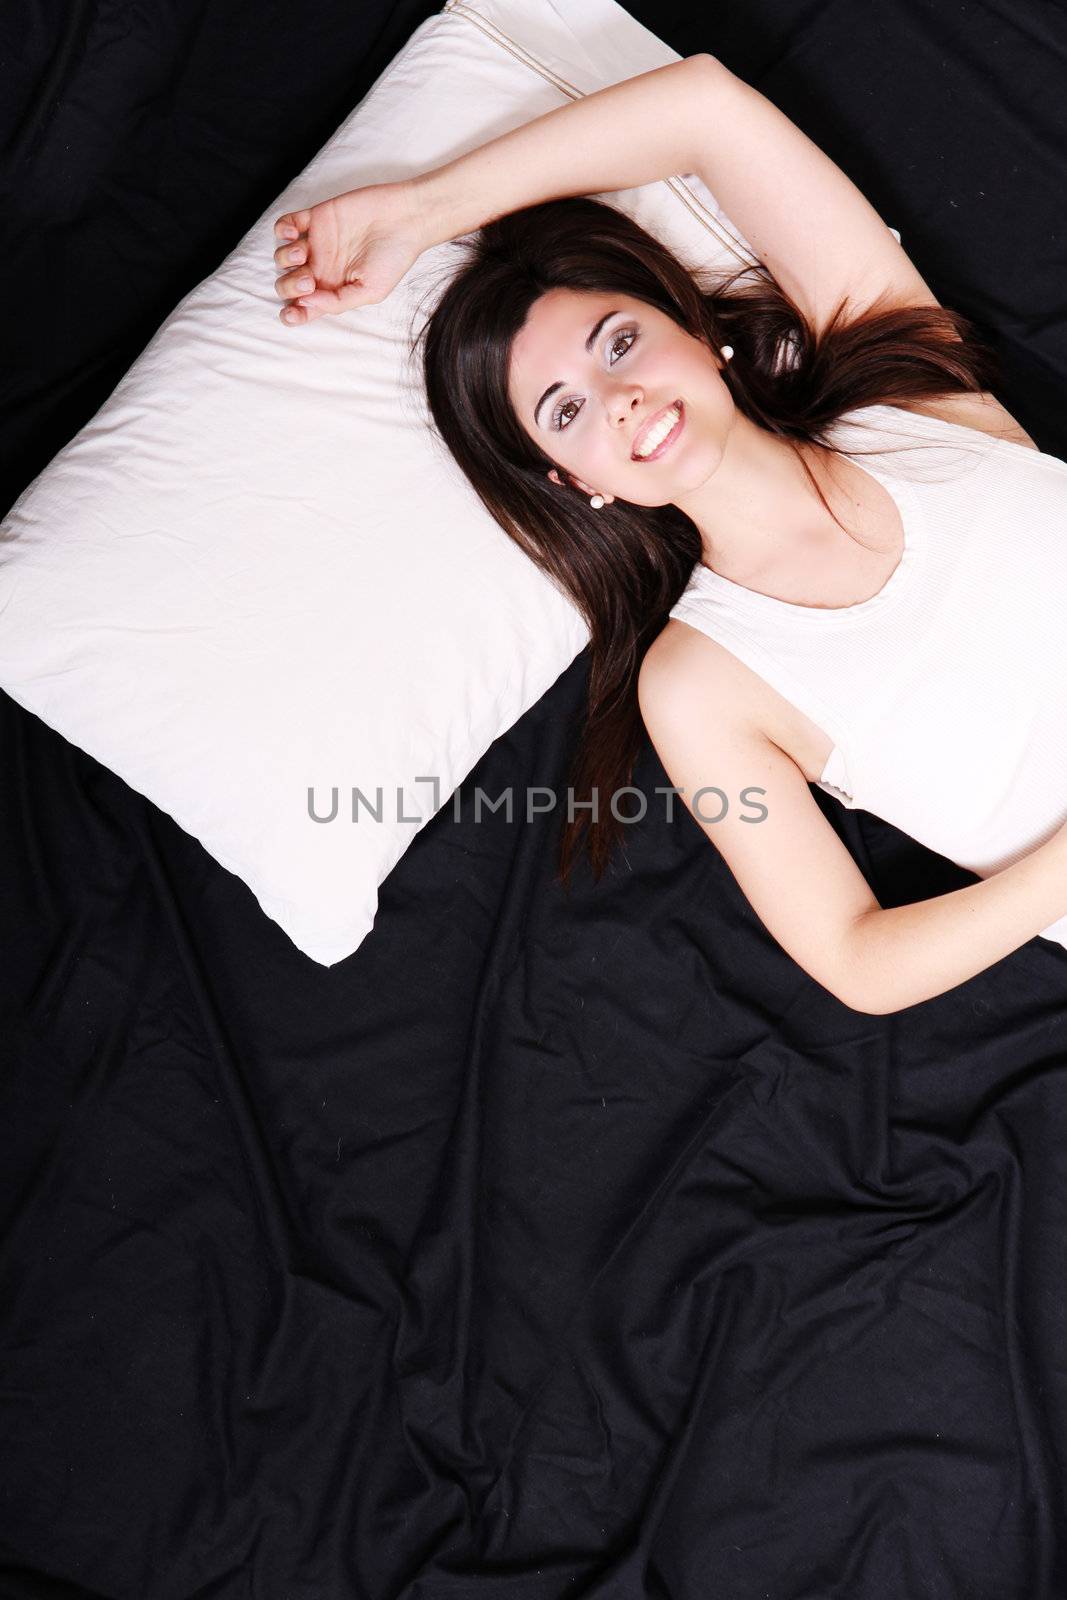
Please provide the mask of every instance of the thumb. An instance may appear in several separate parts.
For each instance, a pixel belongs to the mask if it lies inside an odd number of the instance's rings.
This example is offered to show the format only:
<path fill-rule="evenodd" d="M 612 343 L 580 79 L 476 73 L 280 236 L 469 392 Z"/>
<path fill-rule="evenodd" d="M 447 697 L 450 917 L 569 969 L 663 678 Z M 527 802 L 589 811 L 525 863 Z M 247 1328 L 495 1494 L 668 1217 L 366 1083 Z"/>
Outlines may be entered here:
<path fill-rule="evenodd" d="M 324 314 L 337 314 L 366 305 L 376 304 L 378 300 L 360 283 L 342 285 L 338 290 L 321 287 L 312 292 L 299 296 L 296 303 L 307 309 L 309 321 Z"/>

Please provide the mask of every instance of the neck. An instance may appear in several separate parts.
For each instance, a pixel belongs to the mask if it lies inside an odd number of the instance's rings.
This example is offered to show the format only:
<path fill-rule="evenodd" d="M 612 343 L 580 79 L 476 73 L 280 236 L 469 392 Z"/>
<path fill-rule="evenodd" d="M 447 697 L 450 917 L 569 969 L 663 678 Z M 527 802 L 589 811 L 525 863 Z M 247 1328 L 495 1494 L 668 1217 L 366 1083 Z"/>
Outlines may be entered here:
<path fill-rule="evenodd" d="M 718 467 L 705 482 L 675 502 L 693 520 L 702 537 L 704 563 L 717 571 L 755 572 L 797 551 L 800 546 L 825 541 L 830 518 L 804 470 L 801 457 L 806 460 L 827 498 L 833 501 L 822 458 L 827 454 L 810 445 L 790 443 L 751 422 L 735 409 Z"/>

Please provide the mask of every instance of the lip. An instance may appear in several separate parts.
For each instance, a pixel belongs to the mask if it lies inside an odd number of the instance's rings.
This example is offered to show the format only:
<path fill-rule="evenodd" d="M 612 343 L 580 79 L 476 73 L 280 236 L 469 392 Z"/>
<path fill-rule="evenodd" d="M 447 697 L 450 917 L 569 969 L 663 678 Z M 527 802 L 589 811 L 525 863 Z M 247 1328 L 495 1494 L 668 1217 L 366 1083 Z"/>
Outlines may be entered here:
<path fill-rule="evenodd" d="M 684 403 L 679 399 L 664 407 L 642 427 L 634 441 L 631 453 L 631 459 L 642 464 L 659 459 L 675 442 L 685 426 L 685 414 Z M 634 453 L 651 427 L 676 406 L 679 412 L 679 420 L 669 434 L 651 454 L 639 457 Z"/>

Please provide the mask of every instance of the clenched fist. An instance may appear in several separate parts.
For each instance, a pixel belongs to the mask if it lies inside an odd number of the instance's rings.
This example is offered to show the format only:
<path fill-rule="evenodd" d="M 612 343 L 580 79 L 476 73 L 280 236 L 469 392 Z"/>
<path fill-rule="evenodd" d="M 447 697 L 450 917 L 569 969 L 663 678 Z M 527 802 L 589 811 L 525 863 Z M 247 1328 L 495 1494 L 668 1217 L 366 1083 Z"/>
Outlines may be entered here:
<path fill-rule="evenodd" d="M 359 187 L 305 209 L 281 215 L 274 224 L 274 237 L 281 241 L 274 252 L 274 262 L 282 271 L 275 284 L 277 295 L 286 302 L 279 317 L 289 325 L 301 325 L 324 315 L 383 302 L 429 243 L 420 225 L 420 214 L 410 186 L 398 182 Z"/>

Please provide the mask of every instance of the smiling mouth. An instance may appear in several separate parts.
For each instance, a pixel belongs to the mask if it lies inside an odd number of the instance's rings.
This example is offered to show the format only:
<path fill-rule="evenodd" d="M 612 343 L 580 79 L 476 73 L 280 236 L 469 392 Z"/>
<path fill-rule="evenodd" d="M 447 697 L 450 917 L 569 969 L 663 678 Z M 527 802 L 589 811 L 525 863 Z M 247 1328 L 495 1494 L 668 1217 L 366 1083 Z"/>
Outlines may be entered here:
<path fill-rule="evenodd" d="M 659 459 L 675 442 L 685 425 L 685 414 L 683 402 L 679 399 L 670 407 L 665 408 L 665 414 L 676 408 L 679 414 L 677 420 L 671 430 L 649 454 L 643 455 L 631 454 L 631 461 L 642 463 Z M 646 432 L 650 431 L 658 425 L 655 421 Z"/>

